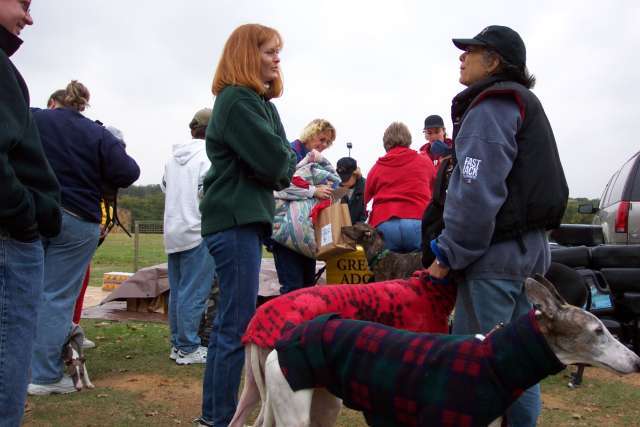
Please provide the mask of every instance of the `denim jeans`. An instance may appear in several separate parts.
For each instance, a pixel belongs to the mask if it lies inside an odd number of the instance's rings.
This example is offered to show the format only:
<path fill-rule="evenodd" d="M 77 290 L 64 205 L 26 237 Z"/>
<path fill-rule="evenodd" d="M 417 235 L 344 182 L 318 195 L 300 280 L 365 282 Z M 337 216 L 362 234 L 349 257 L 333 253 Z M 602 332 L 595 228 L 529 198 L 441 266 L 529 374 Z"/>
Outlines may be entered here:
<path fill-rule="evenodd" d="M 64 368 L 61 356 L 62 348 L 70 332 L 75 303 L 80 290 L 87 267 L 97 247 L 99 235 L 99 224 L 85 221 L 63 211 L 61 233 L 56 237 L 43 240 L 44 250 L 44 282 L 36 326 L 36 334 L 31 365 L 31 383 L 43 385 L 56 383 L 62 378 Z"/>
<path fill-rule="evenodd" d="M 12 239 L 1 233 L 0 238 L 0 423 L 4 426 L 19 426 L 23 415 L 29 377 L 29 369 L 35 332 L 38 305 L 42 290 L 44 253 L 41 241 L 23 243 Z"/>
<path fill-rule="evenodd" d="M 227 427 L 232 418 L 236 408 L 239 385 L 244 361 L 244 349 L 241 343 L 241 338 L 255 310 L 258 290 L 262 240 L 265 234 L 263 226 L 258 223 L 235 227 L 216 233 L 204 236 L 206 244 L 215 261 L 220 288 L 218 309 L 210 336 L 203 385 L 202 419 L 213 424 L 217 427 Z"/>
<path fill-rule="evenodd" d="M 168 273 L 170 288 L 169 315 L 169 322 L 171 334 L 171 344 L 179 350 L 185 353 L 191 353 L 199 347 L 201 343 L 198 331 L 202 315 L 205 309 L 207 299 L 211 291 L 215 270 L 215 264 L 203 240 L 197 247 L 184 251 L 168 254 Z"/>
<path fill-rule="evenodd" d="M 274 241 L 272 249 L 275 265 L 279 282 L 281 286 L 280 290 L 280 294 L 284 294 L 301 288 L 313 285 L 316 271 L 316 260 L 305 256 L 294 251 Z"/>
<path fill-rule="evenodd" d="M 379 231 L 382 232 L 385 248 L 395 252 L 406 253 L 421 250 L 421 220 L 415 219 L 406 219 L 392 218 L 380 224 L 375 228 Z"/>
<path fill-rule="evenodd" d="M 453 327 L 453 334 L 464 334 L 487 333 L 499 322 L 508 323 L 527 313 L 532 307 L 526 296 L 523 281 L 496 279 L 476 279 L 466 281 L 458 286 Z M 540 384 L 538 384 L 526 390 L 521 396 L 507 411 L 507 421 L 510 426 L 521 427 L 535 427 L 541 410 Z"/>

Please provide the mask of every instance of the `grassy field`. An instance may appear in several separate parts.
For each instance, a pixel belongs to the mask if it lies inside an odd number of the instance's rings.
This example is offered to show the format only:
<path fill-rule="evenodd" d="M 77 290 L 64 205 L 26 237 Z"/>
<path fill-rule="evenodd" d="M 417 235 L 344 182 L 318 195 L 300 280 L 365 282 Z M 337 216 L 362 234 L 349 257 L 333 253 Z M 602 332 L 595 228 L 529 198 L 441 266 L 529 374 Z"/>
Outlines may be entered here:
<path fill-rule="evenodd" d="M 96 389 L 62 396 L 29 397 L 25 426 L 165 426 L 190 425 L 191 419 L 199 414 L 203 366 L 178 366 L 168 359 L 168 327 L 160 323 L 82 321 L 88 336 L 97 341 L 97 348 L 87 351 L 87 367 Z M 543 412 L 539 425 L 548 427 L 563 426 L 640 426 L 640 380 L 639 376 L 618 377 L 597 369 L 586 369 L 585 385 L 575 390 L 567 389 L 565 371 L 543 382 Z M 360 413 L 344 409 L 339 418 L 338 427 L 362 427 L 366 425 Z"/>
<path fill-rule="evenodd" d="M 90 338 L 96 341 L 98 347 L 87 351 L 87 368 L 97 389 L 62 396 L 30 397 L 24 426 L 165 426 L 190 425 L 191 420 L 200 413 L 203 366 L 178 366 L 168 359 L 169 333 L 167 326 L 161 323 L 115 322 L 96 320 L 83 320 L 82 324 Z M 618 377 L 600 369 L 586 369 L 584 386 L 574 390 L 566 388 L 566 371 L 543 381 L 543 412 L 539 424 L 544 427 L 567 426 L 640 426 L 640 375 Z M 110 236 L 94 257 L 93 285 L 101 285 L 102 273 L 106 271 L 132 271 L 133 259 L 133 242 L 123 234 L 115 234 Z M 166 261 L 160 235 L 144 235 L 142 244 L 145 266 Z M 344 409 L 338 421 L 338 427 L 362 427 L 366 425 L 360 413 Z"/>
<path fill-rule="evenodd" d="M 133 237 L 129 237 L 124 233 L 111 233 L 104 242 L 97 250 L 92 260 L 91 271 L 90 286 L 102 286 L 103 273 L 112 271 L 129 272 L 133 272 L 134 260 L 134 241 Z M 141 234 L 139 242 L 139 268 L 157 264 L 167 262 L 167 257 L 164 251 L 162 234 Z"/>
<path fill-rule="evenodd" d="M 90 286 L 102 286 L 103 273 L 112 271 L 129 272 L 134 272 L 134 237 L 128 237 L 125 233 L 111 233 L 97 250 L 93 258 L 91 266 Z M 159 234 L 139 234 L 139 249 L 138 268 L 154 265 L 167 262 L 167 256 L 164 251 L 163 240 L 163 236 Z M 263 249 L 263 257 L 272 257 L 272 254 Z"/>

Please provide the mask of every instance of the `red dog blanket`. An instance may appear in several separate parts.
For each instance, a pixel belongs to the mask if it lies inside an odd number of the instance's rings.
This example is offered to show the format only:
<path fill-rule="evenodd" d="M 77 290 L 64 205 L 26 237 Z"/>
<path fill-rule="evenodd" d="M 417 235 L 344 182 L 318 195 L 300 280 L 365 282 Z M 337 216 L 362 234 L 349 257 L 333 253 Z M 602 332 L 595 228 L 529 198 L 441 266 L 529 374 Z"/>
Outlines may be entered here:
<path fill-rule="evenodd" d="M 523 391 L 548 375 L 557 373 L 564 368 L 546 342 L 539 329 L 533 309 L 528 314 L 491 333 L 483 341 L 473 336 L 412 333 L 369 322 L 340 319 L 330 313 L 286 331 L 276 346 L 280 367 L 293 390 L 323 387 L 342 399 L 346 406 L 363 412 L 368 424 L 375 427 L 416 426 L 478 427 L 487 425 L 500 416 Z"/>
<path fill-rule="evenodd" d="M 456 295 L 455 285 L 434 283 L 425 270 L 418 270 L 411 278 L 360 285 L 330 285 L 305 288 L 286 294 L 269 301 L 258 308 L 242 339 L 243 344 L 252 343 L 264 348 L 273 348 L 284 330 L 327 313 L 338 313 L 342 318 L 366 320 L 409 331 L 443 333 L 448 333 L 448 318 L 454 307 Z"/>

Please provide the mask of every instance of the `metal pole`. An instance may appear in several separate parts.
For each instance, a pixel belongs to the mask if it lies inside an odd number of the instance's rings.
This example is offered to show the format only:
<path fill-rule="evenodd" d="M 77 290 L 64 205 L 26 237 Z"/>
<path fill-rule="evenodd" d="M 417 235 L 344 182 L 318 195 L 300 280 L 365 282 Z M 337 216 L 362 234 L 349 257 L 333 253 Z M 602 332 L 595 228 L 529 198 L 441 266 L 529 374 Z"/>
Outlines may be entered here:
<path fill-rule="evenodd" d="M 139 225 L 138 221 L 134 221 L 134 254 L 133 267 L 134 273 L 138 271 L 138 267 L 139 247 Z"/>

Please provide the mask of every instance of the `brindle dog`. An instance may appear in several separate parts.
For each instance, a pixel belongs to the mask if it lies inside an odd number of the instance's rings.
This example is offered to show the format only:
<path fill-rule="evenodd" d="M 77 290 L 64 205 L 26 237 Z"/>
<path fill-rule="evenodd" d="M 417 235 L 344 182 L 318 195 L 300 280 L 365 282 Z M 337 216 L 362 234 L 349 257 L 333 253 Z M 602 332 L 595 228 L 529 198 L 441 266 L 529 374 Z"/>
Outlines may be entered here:
<path fill-rule="evenodd" d="M 356 223 L 355 225 L 342 227 L 342 233 L 353 240 L 364 248 L 365 254 L 371 271 L 373 272 L 374 276 L 372 281 L 376 282 L 409 277 L 417 270 L 422 269 L 421 256 L 421 252 L 414 252 L 403 254 L 390 251 L 384 248 L 384 242 L 382 233 L 365 223 Z"/>

